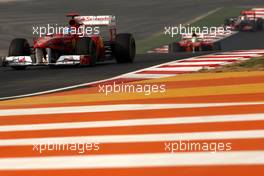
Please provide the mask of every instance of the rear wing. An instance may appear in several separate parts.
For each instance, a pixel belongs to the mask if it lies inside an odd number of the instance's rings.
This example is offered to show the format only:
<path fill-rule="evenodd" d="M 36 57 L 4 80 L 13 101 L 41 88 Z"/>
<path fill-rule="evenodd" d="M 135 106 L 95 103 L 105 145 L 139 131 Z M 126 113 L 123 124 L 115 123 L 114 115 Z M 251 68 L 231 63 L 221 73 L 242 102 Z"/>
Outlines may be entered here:
<path fill-rule="evenodd" d="M 251 19 L 262 18 L 264 18 L 264 10 L 257 9 L 253 9 L 251 10 L 247 10 L 241 11 L 241 13 L 239 14 L 244 15 Z"/>
<path fill-rule="evenodd" d="M 225 31 L 227 30 L 219 32 L 218 31 L 210 33 L 202 34 L 204 33 L 197 33 L 197 39 L 202 41 L 205 42 L 212 42 L 220 40 L 226 36 L 231 34 L 230 31 Z M 182 34 L 181 36 L 182 40 L 191 40 L 192 38 L 192 33 L 185 33 L 187 34 Z"/>
<path fill-rule="evenodd" d="M 211 35 L 207 35 L 200 33 L 202 34 L 198 33 L 197 34 L 197 39 L 203 41 L 209 41 L 207 42 L 212 41 L 210 40 L 214 37 Z M 189 34 L 182 34 L 181 36 L 182 40 L 191 40 L 192 38 L 192 33 L 187 33 Z"/>
<path fill-rule="evenodd" d="M 104 15 L 100 16 L 74 16 L 74 19 L 80 24 L 86 25 L 89 26 L 104 26 L 115 27 L 116 25 L 116 20 L 115 16 L 107 15 Z"/>
<path fill-rule="evenodd" d="M 256 15 L 256 11 L 252 10 L 244 10 L 239 13 L 242 15 Z"/>

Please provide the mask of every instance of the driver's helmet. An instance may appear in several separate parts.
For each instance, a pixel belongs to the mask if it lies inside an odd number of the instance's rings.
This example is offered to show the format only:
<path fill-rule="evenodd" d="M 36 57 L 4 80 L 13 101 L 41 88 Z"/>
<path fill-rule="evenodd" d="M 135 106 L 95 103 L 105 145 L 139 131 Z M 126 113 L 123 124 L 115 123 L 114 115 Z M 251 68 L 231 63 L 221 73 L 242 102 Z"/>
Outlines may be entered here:
<path fill-rule="evenodd" d="M 191 41 L 194 42 L 192 43 L 197 42 L 197 33 L 196 35 L 195 31 L 192 32 L 192 36 Z"/>
<path fill-rule="evenodd" d="M 71 28 L 70 26 L 66 28 L 64 32 L 64 34 L 67 34 L 65 35 L 70 34 L 71 34 L 72 29 Z"/>
<path fill-rule="evenodd" d="M 243 14 L 240 18 L 241 21 L 248 19 L 246 18 L 248 17 L 244 15 Z"/>
<path fill-rule="evenodd" d="M 191 41 L 194 43 L 197 42 L 197 37 L 192 37 Z"/>
<path fill-rule="evenodd" d="M 197 37 L 197 35 L 195 31 L 192 32 L 192 37 Z"/>
<path fill-rule="evenodd" d="M 69 21 L 69 26 L 64 30 L 64 34 L 68 35 L 66 34 L 71 34 L 73 33 L 71 32 L 76 33 L 77 29 L 81 26 L 80 25 L 76 20 L 72 19 Z"/>

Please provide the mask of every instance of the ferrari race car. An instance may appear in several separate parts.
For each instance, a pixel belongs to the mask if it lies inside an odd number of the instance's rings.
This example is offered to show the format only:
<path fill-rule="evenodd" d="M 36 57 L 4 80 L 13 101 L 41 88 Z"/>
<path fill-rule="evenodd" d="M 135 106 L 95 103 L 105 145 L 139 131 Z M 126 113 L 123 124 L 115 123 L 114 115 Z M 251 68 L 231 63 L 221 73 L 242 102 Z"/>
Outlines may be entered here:
<path fill-rule="evenodd" d="M 213 41 L 212 39 L 208 38 L 206 38 L 203 36 L 198 35 L 196 40 L 193 40 L 191 35 L 183 35 L 181 41 L 172 43 L 169 46 L 169 51 L 170 53 L 181 52 L 187 52 L 194 51 L 192 52 L 199 51 L 220 51 L 221 49 L 221 45 L 220 41 Z M 212 37 L 213 39 L 213 36 Z"/>
<path fill-rule="evenodd" d="M 252 31 L 254 32 L 258 30 L 263 30 L 263 28 L 264 22 L 262 18 L 256 16 L 256 12 L 252 10 L 244 10 L 246 11 L 241 11 L 241 12 L 239 17 L 232 17 L 225 19 L 225 23 L 224 25 L 225 27 L 229 27 L 229 29 L 237 31 Z"/>
<path fill-rule="evenodd" d="M 123 33 L 117 34 L 116 27 L 115 16 L 81 16 L 75 13 L 70 14 L 66 15 L 71 18 L 69 21 L 69 30 L 75 29 L 77 31 L 82 27 L 93 27 L 97 26 L 101 29 L 104 25 L 107 29 L 105 30 L 107 38 L 100 33 L 90 35 L 70 32 L 54 34 L 48 34 L 42 37 L 39 37 L 33 41 L 33 46 L 30 46 L 28 41 L 23 38 L 16 38 L 12 40 L 9 49 L 8 57 L 5 58 L 5 64 L 17 70 L 24 70 L 27 66 L 48 65 L 52 67 L 59 65 L 89 65 L 93 66 L 97 62 L 112 59 L 116 59 L 117 63 L 124 63 L 133 62 L 135 57 L 136 49 L 135 41 L 133 35 L 129 33 Z"/>

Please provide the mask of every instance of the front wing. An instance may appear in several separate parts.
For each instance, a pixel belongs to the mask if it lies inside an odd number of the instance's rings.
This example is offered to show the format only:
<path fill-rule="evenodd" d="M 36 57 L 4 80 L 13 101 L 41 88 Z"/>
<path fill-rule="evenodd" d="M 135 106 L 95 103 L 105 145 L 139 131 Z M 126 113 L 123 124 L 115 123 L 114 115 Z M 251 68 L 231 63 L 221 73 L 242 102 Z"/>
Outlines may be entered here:
<path fill-rule="evenodd" d="M 9 56 L 5 58 L 5 63 L 10 66 L 29 66 L 48 65 L 86 65 L 90 64 L 91 58 L 89 55 L 61 55 L 55 63 L 50 63 L 46 62 L 40 63 L 36 63 L 32 60 L 35 60 L 30 56 Z"/>

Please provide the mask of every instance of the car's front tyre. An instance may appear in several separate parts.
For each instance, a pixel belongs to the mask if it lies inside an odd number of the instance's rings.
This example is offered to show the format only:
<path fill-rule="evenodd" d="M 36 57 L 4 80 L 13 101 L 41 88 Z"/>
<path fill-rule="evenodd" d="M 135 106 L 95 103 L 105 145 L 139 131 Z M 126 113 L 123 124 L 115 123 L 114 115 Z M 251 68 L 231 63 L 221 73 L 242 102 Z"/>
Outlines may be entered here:
<path fill-rule="evenodd" d="M 16 38 L 12 40 L 10 44 L 9 49 L 8 56 L 30 56 L 30 46 L 27 40 L 23 38 Z M 27 67 L 25 66 L 12 66 L 13 69 L 18 70 L 23 70 Z"/>

